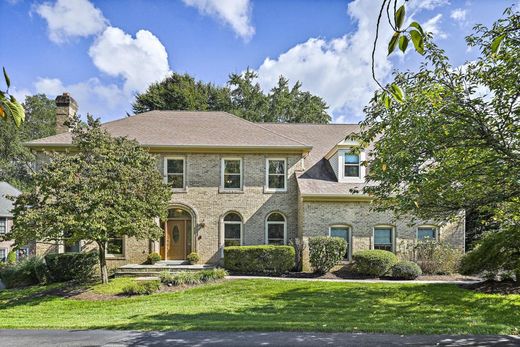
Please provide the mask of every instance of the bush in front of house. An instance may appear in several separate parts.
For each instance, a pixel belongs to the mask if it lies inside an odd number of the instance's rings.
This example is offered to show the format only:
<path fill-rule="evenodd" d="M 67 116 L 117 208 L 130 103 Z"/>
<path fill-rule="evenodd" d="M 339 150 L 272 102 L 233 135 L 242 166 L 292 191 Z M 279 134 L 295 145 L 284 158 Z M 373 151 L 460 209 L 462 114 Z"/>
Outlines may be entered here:
<path fill-rule="evenodd" d="M 188 254 L 187 258 L 186 258 L 190 264 L 197 264 L 200 260 L 200 256 L 195 252 L 190 252 L 192 253 Z"/>
<path fill-rule="evenodd" d="M 158 253 L 154 252 L 151 252 L 147 257 L 147 263 L 153 265 L 158 262 L 161 261 L 161 257 Z"/>
<path fill-rule="evenodd" d="M 10 251 L 7 256 L 6 262 L 11 265 L 15 264 L 17 259 L 16 254 L 16 252 L 12 251 Z"/>
<path fill-rule="evenodd" d="M 422 270 L 415 262 L 409 261 L 400 261 L 393 265 L 390 271 L 390 276 L 394 279 L 411 280 L 415 279 L 422 274 Z"/>
<path fill-rule="evenodd" d="M 156 280 L 145 280 L 141 281 L 139 280 L 129 284 L 122 288 L 122 293 L 125 295 L 148 295 L 152 294 L 156 292 L 160 289 L 160 281 Z"/>
<path fill-rule="evenodd" d="M 168 271 L 161 272 L 160 277 L 160 282 L 169 285 L 177 286 L 182 285 L 194 285 L 219 280 L 224 278 L 227 276 L 227 272 L 223 269 L 216 268 L 218 269 L 210 269 L 206 270 L 189 272 L 190 271 L 184 271 L 176 273 L 172 273 Z"/>
<path fill-rule="evenodd" d="M 455 273 L 459 271 L 461 261 L 463 253 L 449 244 L 444 242 L 431 239 L 427 239 L 418 242 L 414 249 L 416 256 L 416 261 L 421 268 L 423 273 L 428 274 L 434 274 L 443 275 Z"/>
<path fill-rule="evenodd" d="M 366 275 L 377 277 L 383 276 L 389 272 L 389 271 L 398 261 L 397 257 L 391 252 L 383 250 L 362 250 L 364 251 L 359 251 L 353 254 L 354 266 L 357 272 L 361 274 Z"/>
<path fill-rule="evenodd" d="M 258 246 L 230 246 L 224 248 L 224 268 L 229 271 L 244 274 L 266 274 L 279 275 L 290 271 L 295 265 L 295 251 L 293 247 L 289 246 L 260 245 Z"/>
<path fill-rule="evenodd" d="M 87 253 L 63 253 L 49 254 L 45 256 L 45 260 L 52 282 L 80 281 L 87 281 L 91 279 L 95 273 L 96 266 L 98 263 L 98 256 L 97 252 L 89 252 Z"/>
<path fill-rule="evenodd" d="M 27 257 L 15 264 L 9 264 L 0 270 L 0 278 L 6 287 L 7 288 L 13 288 L 46 283 L 48 279 L 48 275 L 47 268 L 42 258 L 37 256 Z"/>
<path fill-rule="evenodd" d="M 344 239 L 337 237 L 331 237 L 319 236 L 309 238 L 309 260 L 312 268 L 315 273 L 323 274 L 328 272 L 343 259 L 348 245 Z"/>

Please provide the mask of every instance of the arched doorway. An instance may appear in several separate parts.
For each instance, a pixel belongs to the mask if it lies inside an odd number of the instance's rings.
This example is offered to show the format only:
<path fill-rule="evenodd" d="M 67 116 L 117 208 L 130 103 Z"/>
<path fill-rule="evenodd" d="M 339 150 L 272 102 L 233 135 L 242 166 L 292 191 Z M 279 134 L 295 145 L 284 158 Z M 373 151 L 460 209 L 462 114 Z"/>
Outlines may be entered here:
<path fill-rule="evenodd" d="M 162 224 L 165 232 L 164 237 L 161 238 L 160 247 L 160 253 L 163 260 L 185 260 L 188 254 L 192 252 L 193 226 L 193 218 L 191 213 L 187 209 L 180 207 L 173 207 L 168 210 L 168 219 Z"/>

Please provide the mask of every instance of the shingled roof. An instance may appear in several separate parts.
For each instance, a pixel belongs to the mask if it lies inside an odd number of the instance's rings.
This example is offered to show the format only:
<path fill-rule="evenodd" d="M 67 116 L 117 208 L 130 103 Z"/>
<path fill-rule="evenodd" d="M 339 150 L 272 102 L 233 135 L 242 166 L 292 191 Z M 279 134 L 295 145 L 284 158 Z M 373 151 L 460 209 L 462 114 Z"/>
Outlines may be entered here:
<path fill-rule="evenodd" d="M 101 126 L 113 136 L 126 136 L 137 141 L 142 145 L 148 147 L 197 147 L 201 148 L 208 147 L 231 148 L 280 148 L 309 150 L 312 145 L 291 138 L 283 134 L 277 133 L 256 123 L 251 122 L 225 112 L 181 111 L 151 111 L 105 123 Z M 46 147 L 71 145 L 72 137 L 70 133 L 64 133 L 28 142 L 28 147 Z"/>
<path fill-rule="evenodd" d="M 0 217 L 12 217 L 13 202 L 7 196 L 12 196 L 16 197 L 22 193 L 10 184 L 6 182 L 0 182 Z"/>

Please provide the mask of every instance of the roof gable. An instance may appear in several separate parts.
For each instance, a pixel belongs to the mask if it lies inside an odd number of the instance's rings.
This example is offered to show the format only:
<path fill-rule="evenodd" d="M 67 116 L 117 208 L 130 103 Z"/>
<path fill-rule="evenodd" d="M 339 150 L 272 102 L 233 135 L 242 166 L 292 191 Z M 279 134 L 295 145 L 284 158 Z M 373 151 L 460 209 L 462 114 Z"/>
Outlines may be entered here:
<path fill-rule="evenodd" d="M 7 196 L 18 196 L 22 193 L 20 191 L 8 183 L 6 182 L 0 182 L 0 217 L 12 217 L 13 201 L 7 198 Z"/>

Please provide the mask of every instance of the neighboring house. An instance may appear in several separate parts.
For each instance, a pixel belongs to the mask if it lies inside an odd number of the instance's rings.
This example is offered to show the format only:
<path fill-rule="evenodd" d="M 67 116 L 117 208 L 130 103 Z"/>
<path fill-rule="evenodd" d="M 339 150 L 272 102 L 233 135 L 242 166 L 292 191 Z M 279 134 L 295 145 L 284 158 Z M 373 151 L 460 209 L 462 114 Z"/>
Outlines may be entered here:
<path fill-rule="evenodd" d="M 10 196 L 16 197 L 22 193 L 11 185 L 6 182 L 0 182 L 0 262 L 5 262 L 9 252 L 13 250 L 14 241 L 7 241 L 5 240 L 9 233 L 13 225 L 12 213 L 13 205 L 13 201 L 8 198 Z M 18 251 L 20 256 L 28 254 L 28 248 L 22 248 Z"/>
<path fill-rule="evenodd" d="M 222 259 L 224 245 L 287 244 L 297 238 L 303 239 L 319 235 L 344 237 L 350 246 L 345 256 L 349 260 L 353 252 L 364 249 L 384 249 L 396 252 L 402 243 L 412 243 L 427 237 L 444 240 L 464 251 L 464 218 L 454 222 L 428 221 L 394 220 L 392 213 L 376 212 L 370 210 L 371 198 L 360 193 L 365 183 L 366 168 L 360 163 L 368 156 L 365 149 L 358 155 L 350 151 L 357 144 L 344 139 L 350 134 L 359 130 L 358 125 L 348 124 L 315 125 L 311 124 L 281 124 L 253 123 L 224 112 L 153 111 L 106 123 L 102 126 L 113 136 L 127 136 L 138 141 L 142 146 L 158 157 L 157 167 L 172 188 L 172 194 L 168 220 L 162 224 L 164 235 L 159 242 L 130 239 L 115 239 L 110 242 L 108 255 L 111 266 L 144 261 L 149 251 L 157 251 L 166 260 L 184 260 L 190 252 L 197 251 L 204 263 L 215 263 Z M 71 146 L 71 133 L 66 131 L 57 135 L 27 143 L 36 153 L 45 150 L 62 150 Z M 57 98 L 58 111 L 56 123 L 61 124 L 67 115 L 75 112 L 76 104 L 70 96 L 65 94 Z M 36 249 L 37 253 L 64 250 L 63 246 L 42 246 Z"/>

